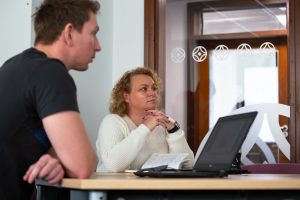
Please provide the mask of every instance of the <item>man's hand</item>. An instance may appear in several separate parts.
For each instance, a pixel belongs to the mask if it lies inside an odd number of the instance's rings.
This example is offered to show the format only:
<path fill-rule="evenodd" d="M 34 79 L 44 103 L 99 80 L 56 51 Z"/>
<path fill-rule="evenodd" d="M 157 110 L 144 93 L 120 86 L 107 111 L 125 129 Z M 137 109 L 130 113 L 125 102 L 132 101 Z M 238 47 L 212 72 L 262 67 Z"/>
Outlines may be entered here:
<path fill-rule="evenodd" d="M 23 177 L 23 180 L 29 182 L 29 183 L 33 183 L 36 178 L 40 178 L 45 180 L 50 183 L 57 183 L 63 179 L 64 175 L 64 170 L 61 164 L 58 159 L 54 158 L 48 154 L 44 154 L 46 155 L 41 156 L 39 160 L 35 163 L 31 165 Z"/>

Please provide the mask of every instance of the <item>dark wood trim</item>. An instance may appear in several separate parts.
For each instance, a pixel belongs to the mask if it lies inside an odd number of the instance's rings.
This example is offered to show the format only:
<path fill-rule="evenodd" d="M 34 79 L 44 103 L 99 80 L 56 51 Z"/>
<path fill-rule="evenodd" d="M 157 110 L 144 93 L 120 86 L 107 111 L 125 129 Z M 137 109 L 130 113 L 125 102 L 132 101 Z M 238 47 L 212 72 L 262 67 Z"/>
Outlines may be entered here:
<path fill-rule="evenodd" d="M 291 151 L 296 153 L 291 155 L 291 159 L 293 162 L 300 163 L 300 112 L 299 108 L 300 104 L 300 90 L 299 92 L 300 84 L 300 26 L 300 15 L 299 11 L 300 7 L 300 2 L 297 0 L 289 0 L 289 19 L 290 17 L 289 24 L 289 35 L 288 39 L 289 53 L 290 75 L 290 96 L 291 114 L 289 130 L 289 136 L 291 140 L 295 142 L 291 143 Z"/>
<path fill-rule="evenodd" d="M 155 31 L 157 28 L 155 24 L 155 16 L 156 10 L 154 1 L 148 0 L 144 0 L 144 65 L 148 67 L 154 69 L 155 57 L 155 47 L 154 43 L 155 39 Z"/>
<path fill-rule="evenodd" d="M 271 31 L 260 31 L 248 33 L 239 33 L 221 34 L 207 35 L 191 36 L 191 39 L 196 40 L 224 40 L 239 39 L 243 39 L 268 38 L 272 38 L 280 36 L 287 36 L 288 34 L 289 33 L 285 30 L 273 30 Z"/>
<path fill-rule="evenodd" d="M 291 21 L 288 24 L 289 34 L 288 38 L 288 42 L 289 50 L 288 48 L 289 54 L 290 74 L 290 103 L 291 109 L 290 113 L 289 134 L 289 140 L 291 141 L 295 141 L 296 139 L 296 119 L 296 112 L 295 107 L 296 109 L 296 88 L 295 90 L 296 84 L 296 74 L 295 53 L 295 43 L 292 41 L 295 41 L 295 25 L 294 21 L 289 20 Z M 289 2 L 289 18 L 294 18 L 295 14 L 294 6 L 295 2 L 293 0 Z M 295 142 L 291 143 L 290 142 L 291 148 L 291 152 L 293 152 L 296 150 L 295 147 Z M 297 155 L 293 154 L 291 156 L 291 160 L 296 162 L 296 156 Z"/>
<path fill-rule="evenodd" d="M 144 64 L 158 73 L 159 76 L 162 80 L 165 84 L 165 10 L 166 0 L 144 0 L 144 49 L 145 47 L 144 54 Z M 162 107 L 165 108 L 165 92 L 162 92 L 161 97 L 162 103 Z M 162 91 L 165 91 L 165 86 L 163 85 Z"/>
<path fill-rule="evenodd" d="M 291 108 L 290 113 L 289 134 L 289 140 L 292 141 L 296 141 L 296 136 L 297 132 L 296 127 L 297 127 L 296 118 L 297 118 L 296 111 L 296 101 L 297 103 L 296 95 L 297 91 L 296 90 L 297 86 L 296 85 L 296 67 L 295 58 L 296 60 L 295 54 L 295 50 L 296 44 L 292 41 L 295 41 L 295 22 L 292 20 L 290 20 L 288 24 L 289 33 L 288 38 L 288 45 L 290 72 L 289 71 L 290 77 L 290 83 L 289 81 L 290 87 L 290 104 Z M 295 18 L 295 4 L 296 0 L 291 0 L 289 3 L 288 8 L 289 12 L 289 18 L 292 19 Z M 291 152 L 295 152 L 296 150 L 295 148 L 296 142 L 291 143 L 290 141 L 291 148 Z M 297 162 L 296 156 L 297 155 L 293 154 L 291 156 L 291 160 L 295 162 Z"/>
<path fill-rule="evenodd" d="M 238 1 L 215 1 L 197 2 L 189 3 L 195 10 L 199 10 L 203 12 L 208 12 L 223 11 L 230 10 L 249 9 L 262 8 L 262 6 L 272 6 L 272 5 L 276 6 L 280 5 L 284 5 L 286 4 L 286 0 L 262 0 L 258 1 L 250 0 L 240 0 Z"/>
<path fill-rule="evenodd" d="M 300 7 L 300 2 L 295 0 L 294 0 L 295 2 L 294 8 L 295 16 L 294 15 L 295 29 L 294 33 L 295 35 L 295 41 L 291 41 L 295 43 L 295 48 L 296 64 L 295 69 L 296 67 L 296 80 L 297 80 L 295 88 L 296 92 L 296 96 L 295 111 L 296 112 L 295 123 L 297 125 L 295 139 L 296 144 L 295 145 L 295 153 L 296 151 L 295 159 L 296 163 L 300 163 L 300 115 L 300 108 L 299 110 L 300 104 L 300 56 L 300 11 L 299 13 Z"/>
<path fill-rule="evenodd" d="M 199 139 L 196 143 L 196 145 L 194 151 L 197 151 L 198 147 L 200 143 L 208 132 L 209 130 L 209 110 L 210 106 L 209 95 L 209 89 L 210 85 L 209 78 L 210 76 L 209 71 L 209 61 L 210 59 L 208 55 L 206 59 L 201 63 L 197 63 L 198 71 L 199 82 L 198 83 L 197 94 L 198 101 L 193 102 L 200 102 L 198 104 L 198 110 L 193 112 L 198 112 L 200 116 L 196 119 L 199 121 L 195 123 L 199 124 L 199 131 L 194 132 L 194 134 L 199 134 L 198 139 Z"/>
<path fill-rule="evenodd" d="M 200 120 L 199 112 L 194 112 L 199 110 L 199 103 L 197 103 L 199 94 L 198 81 L 199 68 L 197 63 L 195 63 L 192 57 L 188 57 L 188 66 L 194 66 L 192 67 L 188 67 L 187 70 L 188 75 L 187 86 L 187 118 L 187 132 L 186 134 L 189 145 L 195 154 L 198 148 L 200 139 L 199 138 L 199 134 L 192 134 L 195 133 L 197 129 L 198 131 L 200 127 L 199 119 Z M 189 51 L 199 45 L 194 41 L 189 41 L 188 48 Z M 192 52 L 189 52 L 188 55 L 191 55 Z"/>

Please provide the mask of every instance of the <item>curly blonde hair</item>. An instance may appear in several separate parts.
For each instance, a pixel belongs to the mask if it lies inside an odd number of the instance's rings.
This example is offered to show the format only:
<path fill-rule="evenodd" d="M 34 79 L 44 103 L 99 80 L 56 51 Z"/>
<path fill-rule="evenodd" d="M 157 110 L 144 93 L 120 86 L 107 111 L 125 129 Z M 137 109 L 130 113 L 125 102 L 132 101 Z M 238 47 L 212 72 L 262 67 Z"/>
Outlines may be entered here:
<path fill-rule="evenodd" d="M 123 117 L 123 116 L 127 114 L 127 102 L 125 102 L 125 100 L 123 96 L 124 92 L 130 93 L 131 89 L 130 85 L 131 77 L 135 75 L 145 75 L 149 76 L 153 79 L 154 83 L 157 88 L 158 96 L 159 101 L 160 99 L 160 93 L 162 85 L 162 82 L 158 75 L 154 71 L 149 68 L 145 67 L 139 67 L 132 70 L 125 72 L 115 85 L 112 91 L 111 96 L 109 108 L 109 111 L 113 114 L 117 114 Z"/>

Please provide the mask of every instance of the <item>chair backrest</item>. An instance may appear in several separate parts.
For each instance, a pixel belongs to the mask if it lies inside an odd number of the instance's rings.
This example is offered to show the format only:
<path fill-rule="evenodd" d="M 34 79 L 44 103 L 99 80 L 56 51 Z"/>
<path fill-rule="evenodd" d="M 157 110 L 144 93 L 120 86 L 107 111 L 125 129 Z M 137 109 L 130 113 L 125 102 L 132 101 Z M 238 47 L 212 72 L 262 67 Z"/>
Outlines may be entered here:
<path fill-rule="evenodd" d="M 229 115 L 255 111 L 258 111 L 258 114 L 249 131 L 248 135 L 243 144 L 241 150 L 241 160 L 244 165 L 256 164 L 248 158 L 247 155 L 255 144 L 260 148 L 262 152 L 265 156 L 267 160 L 266 163 L 275 164 L 276 160 L 271 150 L 267 144 L 260 138 L 259 134 L 262 127 L 263 121 L 266 115 L 266 119 L 271 131 L 271 133 L 278 147 L 288 160 L 290 160 L 290 145 L 286 138 L 288 136 L 283 133 L 281 128 L 279 124 L 279 115 L 284 116 L 290 118 L 290 108 L 288 105 L 272 103 L 262 103 L 260 104 L 256 104 L 250 105 L 236 109 L 231 113 Z M 203 139 L 199 147 L 195 157 L 196 158 L 199 156 L 206 142 L 210 135 L 210 129 Z"/>
<path fill-rule="evenodd" d="M 275 164 L 276 160 L 271 150 L 267 144 L 261 139 L 259 135 L 262 127 L 263 121 L 266 115 L 266 120 L 270 128 L 271 134 L 274 140 L 278 147 L 288 160 L 290 160 L 290 145 L 286 137 L 288 136 L 284 134 L 280 126 L 279 121 L 279 115 L 284 116 L 290 118 L 290 108 L 288 105 L 272 103 L 260 103 L 262 104 L 257 104 L 249 105 L 235 110 L 230 114 L 235 114 L 254 111 L 258 111 L 258 114 L 249 132 L 247 137 L 244 142 L 241 149 L 241 159 L 242 163 L 247 164 L 255 164 L 247 156 L 247 155 L 255 144 L 261 149 L 267 160 L 266 163 Z"/>

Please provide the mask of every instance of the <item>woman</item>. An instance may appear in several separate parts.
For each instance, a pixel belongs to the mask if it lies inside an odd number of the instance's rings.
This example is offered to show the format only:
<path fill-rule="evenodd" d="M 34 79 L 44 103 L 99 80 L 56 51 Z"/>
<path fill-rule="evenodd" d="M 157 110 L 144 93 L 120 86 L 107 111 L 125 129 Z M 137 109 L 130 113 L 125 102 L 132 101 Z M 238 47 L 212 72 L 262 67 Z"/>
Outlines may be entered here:
<path fill-rule="evenodd" d="M 130 169 L 140 169 L 146 160 L 154 153 L 189 153 L 188 160 L 184 165 L 183 168 L 192 168 L 194 161 L 194 155 L 188 145 L 183 132 L 175 121 L 165 115 L 162 111 L 158 110 L 161 82 L 157 75 L 151 70 L 147 68 L 141 67 L 130 71 L 126 72 L 116 84 L 112 91 L 110 106 L 110 110 L 111 114 L 107 115 L 102 122 L 99 129 L 98 138 L 96 142 L 97 152 L 101 161 L 98 165 L 97 171 L 104 171 L 121 172 Z"/>

